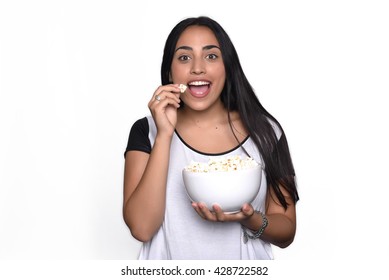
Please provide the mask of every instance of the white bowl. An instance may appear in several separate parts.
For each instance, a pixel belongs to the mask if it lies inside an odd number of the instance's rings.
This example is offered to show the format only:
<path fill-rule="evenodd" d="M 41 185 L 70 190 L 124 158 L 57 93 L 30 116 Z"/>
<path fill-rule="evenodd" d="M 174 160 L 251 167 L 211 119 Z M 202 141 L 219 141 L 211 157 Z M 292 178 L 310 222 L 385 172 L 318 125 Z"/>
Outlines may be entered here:
<path fill-rule="evenodd" d="M 215 204 L 219 205 L 224 212 L 229 213 L 239 212 L 245 203 L 251 203 L 259 192 L 262 176 L 262 169 L 260 165 L 251 168 L 233 171 L 228 171 L 209 172 L 205 173 L 201 172 L 191 172 L 184 169 L 182 172 L 185 186 L 188 195 L 191 201 L 196 202 L 204 202 L 210 210 L 213 211 L 212 206 Z"/>

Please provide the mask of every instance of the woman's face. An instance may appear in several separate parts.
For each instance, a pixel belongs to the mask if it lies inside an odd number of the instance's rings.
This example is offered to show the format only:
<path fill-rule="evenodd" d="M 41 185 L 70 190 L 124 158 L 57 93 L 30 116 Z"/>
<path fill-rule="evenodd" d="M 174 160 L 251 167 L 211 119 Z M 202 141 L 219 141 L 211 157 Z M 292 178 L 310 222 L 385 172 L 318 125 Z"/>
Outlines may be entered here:
<path fill-rule="evenodd" d="M 220 96 L 222 90 L 224 86 L 226 74 L 219 44 L 213 32 L 208 28 L 204 26 L 190 26 L 182 33 L 177 43 L 176 48 L 171 67 L 171 76 L 173 83 L 188 85 L 188 89 L 180 96 L 185 105 L 195 110 L 206 110 L 214 104 L 221 103 Z"/>

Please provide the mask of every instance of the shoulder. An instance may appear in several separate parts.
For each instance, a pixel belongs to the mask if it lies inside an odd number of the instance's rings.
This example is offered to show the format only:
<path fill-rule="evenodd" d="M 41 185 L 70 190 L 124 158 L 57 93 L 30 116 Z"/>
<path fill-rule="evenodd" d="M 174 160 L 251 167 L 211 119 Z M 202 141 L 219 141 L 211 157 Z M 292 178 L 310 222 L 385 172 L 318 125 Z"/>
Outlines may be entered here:
<path fill-rule="evenodd" d="M 142 117 L 144 118 L 139 119 L 133 123 L 131 130 L 134 130 L 147 131 L 148 134 L 149 126 L 149 125 L 147 117 Z"/>
<path fill-rule="evenodd" d="M 131 150 L 135 150 L 144 152 L 149 153 L 151 152 L 151 145 L 149 137 L 150 126 L 149 123 L 149 119 L 148 117 L 144 117 L 134 122 L 131 128 L 125 153 Z"/>

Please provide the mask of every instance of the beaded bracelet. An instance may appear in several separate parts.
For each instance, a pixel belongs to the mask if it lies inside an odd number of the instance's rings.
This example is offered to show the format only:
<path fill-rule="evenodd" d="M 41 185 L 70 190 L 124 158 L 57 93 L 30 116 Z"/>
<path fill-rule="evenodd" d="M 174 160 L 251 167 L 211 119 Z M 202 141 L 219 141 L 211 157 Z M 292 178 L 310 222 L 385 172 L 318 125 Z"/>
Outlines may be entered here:
<path fill-rule="evenodd" d="M 257 213 L 261 214 L 262 218 L 262 224 L 260 228 L 256 231 L 250 231 L 252 232 L 252 236 L 248 233 L 246 228 L 242 225 L 243 232 L 244 236 L 244 243 L 248 243 L 248 239 L 258 239 L 263 233 L 268 224 L 268 220 L 264 213 L 263 213 L 259 211 L 255 211 L 255 213 Z"/>

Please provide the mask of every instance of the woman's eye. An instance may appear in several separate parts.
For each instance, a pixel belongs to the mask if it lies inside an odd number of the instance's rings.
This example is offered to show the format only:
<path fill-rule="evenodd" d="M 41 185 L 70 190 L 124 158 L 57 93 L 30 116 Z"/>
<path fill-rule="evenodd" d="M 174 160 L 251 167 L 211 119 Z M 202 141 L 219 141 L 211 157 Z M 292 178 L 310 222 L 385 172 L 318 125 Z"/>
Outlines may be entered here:
<path fill-rule="evenodd" d="M 186 55 L 182 55 L 177 58 L 181 61 L 187 61 L 191 58 L 190 57 Z"/>
<path fill-rule="evenodd" d="M 215 54 L 210 54 L 206 56 L 207 59 L 214 60 L 218 58 L 219 57 Z"/>

